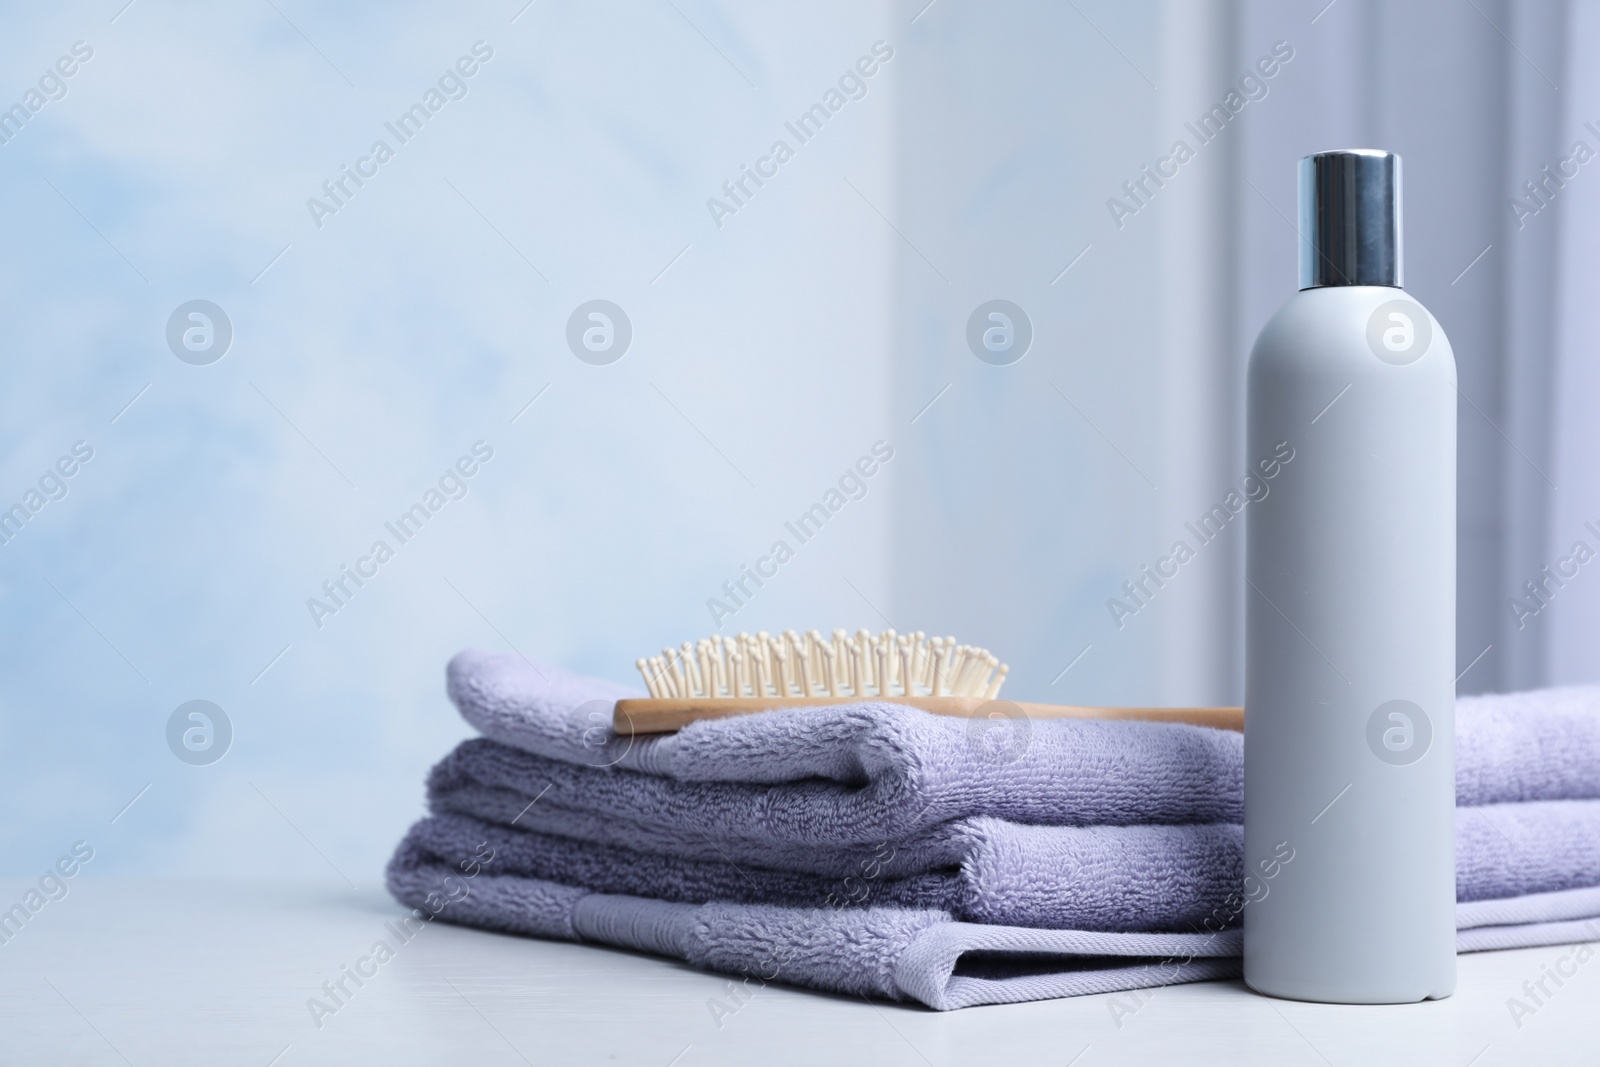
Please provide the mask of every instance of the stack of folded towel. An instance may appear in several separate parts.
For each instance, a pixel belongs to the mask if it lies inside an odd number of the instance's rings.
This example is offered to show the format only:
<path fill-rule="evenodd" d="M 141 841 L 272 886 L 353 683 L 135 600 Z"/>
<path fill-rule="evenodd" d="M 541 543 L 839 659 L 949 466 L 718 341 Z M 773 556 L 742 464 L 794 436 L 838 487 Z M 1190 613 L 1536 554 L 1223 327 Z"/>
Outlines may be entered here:
<path fill-rule="evenodd" d="M 915 1000 L 937 1009 L 1118 990 L 1238 975 L 1241 909 L 1248 906 L 1242 851 L 1242 736 L 1232 732 L 1149 722 L 1066 720 L 972 722 L 884 704 L 792 709 L 693 724 L 673 736 L 617 737 L 609 730 L 611 702 L 632 692 L 508 654 L 462 652 L 448 667 L 448 692 L 463 716 L 485 736 L 462 743 L 428 778 L 430 812 L 401 842 L 387 872 L 390 890 L 401 902 L 452 921 L 503 931 L 613 944 L 676 957 L 709 969 L 837 991 Z M 1463 951 L 1581 941 L 1600 936 L 1600 689 L 1566 689 L 1460 700 L 1457 711 L 1458 947 Z"/>

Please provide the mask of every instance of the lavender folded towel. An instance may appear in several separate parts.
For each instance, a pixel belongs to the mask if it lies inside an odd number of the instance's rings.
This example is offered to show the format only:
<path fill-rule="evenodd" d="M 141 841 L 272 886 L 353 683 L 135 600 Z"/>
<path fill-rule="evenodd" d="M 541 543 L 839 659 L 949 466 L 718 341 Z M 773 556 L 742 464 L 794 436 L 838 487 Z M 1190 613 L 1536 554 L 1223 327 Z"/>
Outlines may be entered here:
<path fill-rule="evenodd" d="M 1238 734 L 1175 725 L 1057 720 L 993 724 L 935 717 L 888 704 L 802 709 L 696 724 L 666 737 L 616 738 L 609 729 L 611 703 L 626 690 L 512 656 L 467 651 L 449 665 L 449 692 L 464 717 L 495 742 L 469 742 L 436 769 L 429 786 L 435 816 L 415 826 L 389 865 L 390 890 L 404 902 L 473 926 L 639 947 L 733 973 L 767 975 L 822 988 L 914 999 L 938 1008 L 1155 985 L 1237 974 L 1237 931 L 1174 933 L 1239 884 L 1237 827 L 1241 814 L 1242 740 Z M 1553 943 L 1594 935 L 1586 923 L 1600 913 L 1599 805 L 1573 802 L 1600 799 L 1600 689 L 1571 689 L 1460 701 L 1457 713 L 1458 803 L 1476 806 L 1458 818 L 1461 950 Z M 497 858 L 463 884 L 467 853 L 493 839 Z M 448 875 L 467 895 L 441 897 Z"/>
<path fill-rule="evenodd" d="M 942 871 L 952 884 L 939 904 L 976 921 L 1099 929 L 1167 929 L 1188 922 L 1194 902 L 1214 899 L 1219 886 L 1237 887 L 1241 873 L 1237 824 L 1040 826 L 981 816 L 954 819 L 898 837 L 857 844 L 849 827 L 832 836 L 846 843 L 826 844 L 821 834 L 762 835 L 772 824 L 742 802 L 733 812 L 715 802 L 728 797 L 727 783 L 688 783 L 629 771 L 587 768 L 540 757 L 483 739 L 471 739 L 441 761 L 428 776 L 428 800 L 434 813 L 465 815 L 546 835 L 606 846 L 606 855 L 651 854 L 687 861 L 812 875 L 808 900 L 905 902 L 913 898 L 871 897 L 866 884 Z M 1458 809 L 1458 895 L 1464 901 L 1600 883 L 1600 799 L 1480 805 Z M 1143 896 L 1115 889 L 1128 902 L 1126 913 L 1105 903 L 1110 893 L 1094 878 L 1124 881 L 1143 887 Z M 1070 886 L 1020 911 L 1026 885 Z M 1143 917 L 1153 925 L 1129 927 L 1124 916 Z M 894 892 L 877 883 L 870 893 Z"/>
<path fill-rule="evenodd" d="M 716 833 L 731 832 L 801 844 L 876 843 L 966 815 L 983 814 L 1031 823 L 1128 824 L 1241 821 L 1242 753 L 1239 734 L 1179 725 L 1081 720 L 1025 721 L 1003 724 L 929 715 L 900 705 L 874 703 L 784 710 L 761 715 L 695 722 L 674 735 L 616 737 L 610 731 L 612 701 L 627 693 L 613 686 L 510 655 L 469 651 L 455 656 L 448 669 L 448 692 L 463 716 L 488 738 L 577 767 L 631 769 L 687 789 L 659 788 L 649 800 Z"/>
<path fill-rule="evenodd" d="M 1228 902 L 1243 881 L 1242 831 L 1235 825 L 1100 827 L 1041 827 L 976 816 L 947 826 L 945 840 L 919 861 L 896 842 L 882 856 L 904 860 L 900 872 L 869 868 L 841 877 L 751 865 L 726 854 L 713 858 L 690 858 L 521 829 L 464 814 L 446 812 L 418 822 L 405 841 L 427 861 L 447 864 L 486 845 L 495 858 L 481 865 L 486 872 L 555 882 L 600 893 L 642 896 L 682 903 L 770 904 L 799 907 L 888 906 L 938 909 L 966 921 L 1001 925 L 1111 932 L 1177 932 L 1231 925 L 1239 914 Z M 1457 809 L 1457 898 L 1465 903 L 1600 885 L 1600 801 L 1556 801 Z"/>
<path fill-rule="evenodd" d="M 471 862 L 441 863 L 428 860 L 407 838 L 390 864 L 389 890 L 422 919 L 432 916 L 489 930 L 551 938 L 604 943 L 684 960 L 698 967 L 743 977 L 746 987 L 777 981 L 831 991 L 918 1002 L 937 1010 L 1109 992 L 1239 976 L 1240 932 L 1148 934 L 1047 930 L 957 922 L 940 910 L 890 907 L 811 909 L 717 903 L 696 905 L 597 893 L 538 879 L 471 871 Z M 1458 952 L 1557 944 L 1600 937 L 1600 889 L 1591 888 L 1457 906 Z"/>
<path fill-rule="evenodd" d="M 811 845 L 874 844 L 968 815 L 989 815 L 1023 823 L 1087 825 L 1242 822 L 1242 735 L 1180 725 L 1076 720 L 966 721 L 884 704 L 788 709 L 755 716 L 695 722 L 673 736 L 614 737 L 609 728 L 611 703 L 627 690 L 507 654 L 466 651 L 453 658 L 448 670 L 448 692 L 463 716 L 487 737 L 560 763 L 636 770 L 658 780 L 649 799 L 669 822 L 690 818 L 708 832 Z M 1456 710 L 1457 802 L 1465 807 L 1534 800 L 1600 799 L 1600 686 L 1461 699 Z"/>

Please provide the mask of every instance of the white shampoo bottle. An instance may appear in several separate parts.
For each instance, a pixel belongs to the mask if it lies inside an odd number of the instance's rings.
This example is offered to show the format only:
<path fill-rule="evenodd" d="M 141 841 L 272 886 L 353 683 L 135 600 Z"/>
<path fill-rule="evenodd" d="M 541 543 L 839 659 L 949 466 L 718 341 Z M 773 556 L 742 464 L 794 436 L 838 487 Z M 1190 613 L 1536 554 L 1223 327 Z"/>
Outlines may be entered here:
<path fill-rule="evenodd" d="M 1300 160 L 1300 288 L 1262 329 L 1248 366 L 1248 459 L 1293 457 L 1248 514 L 1246 620 L 1244 978 L 1252 989 L 1279 997 L 1340 1003 L 1402 1003 L 1449 996 L 1455 987 L 1454 728 L 1457 369 L 1440 323 L 1402 290 L 1401 158 L 1389 152 L 1354 150 L 1320 153 Z"/>

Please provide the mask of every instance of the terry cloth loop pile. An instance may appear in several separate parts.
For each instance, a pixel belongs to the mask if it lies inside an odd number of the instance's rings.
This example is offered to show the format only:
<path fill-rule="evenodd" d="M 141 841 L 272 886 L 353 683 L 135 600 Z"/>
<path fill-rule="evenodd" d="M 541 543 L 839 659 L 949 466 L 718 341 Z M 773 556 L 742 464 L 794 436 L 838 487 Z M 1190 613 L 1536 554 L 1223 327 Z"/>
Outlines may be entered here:
<path fill-rule="evenodd" d="M 505 931 L 624 945 L 755 978 L 917 1001 L 939 1009 L 1150 986 L 1238 974 L 1238 915 L 1247 906 L 1242 851 L 1242 738 L 1235 733 L 1159 723 L 1053 720 L 993 726 L 878 704 L 796 709 L 693 724 L 674 736 L 613 737 L 610 703 L 628 691 L 510 655 L 464 652 L 449 666 L 449 695 L 484 737 L 465 742 L 429 776 L 430 816 L 413 827 L 389 867 L 389 887 L 400 901 L 457 922 Z M 1600 775 L 1600 689 L 1555 690 L 1458 702 L 1458 944 L 1462 951 L 1594 939 L 1600 930 Z"/>

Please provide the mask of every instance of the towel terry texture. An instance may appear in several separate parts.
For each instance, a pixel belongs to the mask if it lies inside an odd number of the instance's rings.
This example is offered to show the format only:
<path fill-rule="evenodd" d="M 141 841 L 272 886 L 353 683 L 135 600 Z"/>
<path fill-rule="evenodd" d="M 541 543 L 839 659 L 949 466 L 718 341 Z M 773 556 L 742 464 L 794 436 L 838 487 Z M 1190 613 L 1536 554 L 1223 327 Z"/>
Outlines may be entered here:
<path fill-rule="evenodd" d="M 637 893 L 686 902 L 837 903 L 937 906 L 973 922 L 1110 931 L 1187 929 L 1210 914 L 1243 879 L 1242 829 L 1238 824 L 1040 826 L 983 816 L 959 818 L 898 839 L 827 847 L 746 836 L 748 825 L 724 826 L 695 819 L 701 783 L 678 783 L 635 772 L 576 767 L 475 738 L 461 745 L 430 774 L 428 796 L 440 826 L 426 831 L 431 842 L 486 833 L 451 817 L 463 816 L 527 832 L 510 836 L 505 847 L 531 864 L 516 872 L 613 893 Z M 1474 900 L 1600 884 L 1600 799 L 1500 804 L 1457 809 L 1458 898 Z"/>
<path fill-rule="evenodd" d="M 1168 724 L 1074 720 L 971 722 L 880 704 L 798 709 L 693 724 L 673 736 L 618 738 L 609 729 L 612 703 L 628 691 L 512 655 L 464 652 L 449 665 L 448 690 L 459 710 L 486 737 L 465 742 L 429 775 L 430 817 L 414 826 L 390 863 L 389 887 L 400 901 L 454 921 L 491 929 L 625 945 L 760 980 L 919 1001 L 940 1009 L 1236 976 L 1241 882 L 1242 738 L 1235 733 Z M 1600 771 L 1600 689 L 1567 689 L 1460 700 L 1457 713 L 1459 947 L 1462 951 L 1594 939 L 1600 931 Z"/>
<path fill-rule="evenodd" d="M 638 895 L 691 904 L 718 902 L 798 906 L 892 906 L 939 909 L 967 922 L 1106 932 L 1171 932 L 1193 930 L 1220 912 L 1232 926 L 1238 914 L 1225 903 L 1244 878 L 1242 828 L 1234 825 L 1107 827 L 1034 827 L 979 817 L 953 824 L 949 850 L 963 852 L 956 865 L 927 864 L 924 869 L 894 875 L 874 874 L 873 866 L 838 878 L 721 857 L 696 859 L 518 828 L 449 811 L 418 822 L 407 839 L 432 861 L 448 864 L 469 856 L 485 841 L 495 857 L 481 866 L 491 873 L 536 878 L 610 894 Z M 1457 809 L 1457 899 L 1466 902 L 1600 885 L 1600 800 Z"/>

